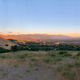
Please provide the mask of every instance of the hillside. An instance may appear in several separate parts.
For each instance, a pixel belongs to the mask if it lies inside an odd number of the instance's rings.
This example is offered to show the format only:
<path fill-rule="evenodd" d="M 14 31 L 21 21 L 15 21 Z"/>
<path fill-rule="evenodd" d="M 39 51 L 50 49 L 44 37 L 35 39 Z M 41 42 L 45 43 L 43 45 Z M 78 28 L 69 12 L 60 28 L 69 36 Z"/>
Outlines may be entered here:
<path fill-rule="evenodd" d="M 16 44 L 6 39 L 4 39 L 0 37 L 0 47 L 2 47 L 6 49 L 11 49 L 9 48 L 13 45 L 17 45 Z M 8 44 L 8 46 L 5 46 L 5 44 Z"/>

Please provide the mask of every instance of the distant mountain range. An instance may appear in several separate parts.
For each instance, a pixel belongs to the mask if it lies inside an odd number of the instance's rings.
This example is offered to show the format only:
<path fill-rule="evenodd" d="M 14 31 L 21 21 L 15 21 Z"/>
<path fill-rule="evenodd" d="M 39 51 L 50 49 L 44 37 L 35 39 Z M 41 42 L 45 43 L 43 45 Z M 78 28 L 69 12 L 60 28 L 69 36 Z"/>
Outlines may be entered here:
<path fill-rule="evenodd" d="M 57 39 L 63 40 L 66 39 L 80 39 L 80 37 L 75 37 L 75 38 L 67 36 L 61 35 L 54 35 L 42 34 L 25 34 L 27 35 L 21 34 L 23 35 L 5 35 L 7 36 L 3 35 L 0 35 L 0 37 L 4 38 L 5 39 L 10 39 L 23 40 L 44 40 Z"/>
<path fill-rule="evenodd" d="M 17 43 L 25 43 L 25 41 L 30 40 L 76 40 L 74 41 L 79 40 L 80 42 L 80 37 L 73 37 L 75 38 L 71 37 L 62 35 L 55 35 L 41 34 L 30 34 L 22 35 L 24 34 L 20 35 L 5 35 L 7 36 L 3 35 L 0 35 L 0 47 L 6 48 L 7 49 L 11 49 L 9 48 L 13 45 L 17 45 Z M 4 45 L 7 44 L 8 44 L 8 47 Z M 11 40 L 15 39 L 14 40 L 14 41 Z"/>

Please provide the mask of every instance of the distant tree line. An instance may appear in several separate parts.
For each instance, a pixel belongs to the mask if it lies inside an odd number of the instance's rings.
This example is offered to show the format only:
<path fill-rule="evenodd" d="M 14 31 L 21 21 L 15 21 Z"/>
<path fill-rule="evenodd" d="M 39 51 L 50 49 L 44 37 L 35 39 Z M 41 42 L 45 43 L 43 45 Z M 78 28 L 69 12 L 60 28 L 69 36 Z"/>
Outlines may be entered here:
<path fill-rule="evenodd" d="M 76 51 L 80 51 L 80 45 L 74 45 L 70 44 L 70 45 L 65 44 L 53 45 L 26 45 L 22 44 L 18 46 L 17 45 L 11 46 L 11 49 L 10 50 L 6 49 L 0 47 L 0 53 L 11 52 L 9 51 L 14 51 L 14 52 L 23 50 L 36 51 L 42 50 L 43 51 L 56 50 L 68 50 L 72 51 L 70 50 Z M 5 46 L 7 47 L 9 45 L 6 44 Z"/>
<path fill-rule="evenodd" d="M 2 48 L 1 46 L 0 49 L 0 53 L 3 53 L 10 52 L 10 50 Z"/>

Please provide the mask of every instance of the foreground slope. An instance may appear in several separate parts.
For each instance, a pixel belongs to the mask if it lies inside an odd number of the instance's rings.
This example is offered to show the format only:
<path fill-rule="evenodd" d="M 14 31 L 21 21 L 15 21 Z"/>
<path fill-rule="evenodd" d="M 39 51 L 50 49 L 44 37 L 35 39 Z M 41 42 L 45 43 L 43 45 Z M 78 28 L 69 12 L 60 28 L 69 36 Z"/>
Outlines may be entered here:
<path fill-rule="evenodd" d="M 80 80 L 80 51 L 62 51 L 64 52 L 58 51 L 25 51 L 27 50 L 23 51 L 12 52 L 0 54 L 0 80 Z"/>

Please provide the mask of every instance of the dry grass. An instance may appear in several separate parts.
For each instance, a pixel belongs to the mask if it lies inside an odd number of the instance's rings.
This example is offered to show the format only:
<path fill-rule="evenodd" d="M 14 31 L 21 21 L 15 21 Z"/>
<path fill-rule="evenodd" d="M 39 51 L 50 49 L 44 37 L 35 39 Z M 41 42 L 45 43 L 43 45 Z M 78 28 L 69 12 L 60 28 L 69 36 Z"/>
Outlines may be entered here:
<path fill-rule="evenodd" d="M 4 39 L 0 37 L 0 46 L 6 49 L 10 49 L 12 45 L 16 45 L 16 44 L 6 39 Z M 8 44 L 8 46 L 5 46 L 5 44 Z"/>
<path fill-rule="evenodd" d="M 56 77 L 57 76 L 62 78 L 62 80 L 75 80 L 79 78 L 80 80 L 80 74 L 79 76 L 80 72 L 80 58 L 79 56 L 75 56 L 80 52 L 78 51 L 75 52 L 71 51 L 67 51 L 66 53 L 73 55 L 71 56 L 64 56 L 64 54 L 59 54 L 60 51 L 20 51 L 16 52 L 12 52 L 1 54 L 0 55 L 0 63 L 11 65 L 16 65 L 14 64 L 21 65 L 25 65 L 29 67 L 38 66 L 44 66 L 45 68 L 49 68 L 47 67 L 54 69 L 52 68 L 56 68 L 53 70 L 57 73 Z"/>

